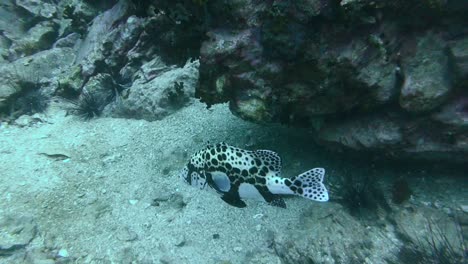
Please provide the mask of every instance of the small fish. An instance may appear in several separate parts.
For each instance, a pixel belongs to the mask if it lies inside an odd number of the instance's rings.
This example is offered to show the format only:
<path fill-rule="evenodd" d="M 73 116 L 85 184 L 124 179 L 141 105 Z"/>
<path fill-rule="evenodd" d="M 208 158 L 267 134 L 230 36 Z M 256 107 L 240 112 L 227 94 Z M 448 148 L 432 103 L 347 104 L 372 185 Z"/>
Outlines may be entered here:
<path fill-rule="evenodd" d="M 279 207 L 286 208 L 286 204 L 280 195 L 297 195 L 311 200 L 324 202 L 329 200 L 328 192 L 323 183 L 322 184 L 325 172 L 324 168 L 314 168 L 292 178 L 284 178 L 280 176 L 281 170 L 281 160 L 278 154 L 269 150 L 261 150 L 251 151 L 242 149 L 228 145 L 222 142 L 215 145 L 209 145 L 193 155 L 188 163 L 182 170 L 180 174 L 181 178 L 190 185 L 204 189 L 208 186 L 213 189 L 221 195 L 221 199 L 233 206 L 241 208 L 246 206 L 245 202 L 241 199 L 247 198 L 251 198 L 265 201 L 270 204 Z"/>

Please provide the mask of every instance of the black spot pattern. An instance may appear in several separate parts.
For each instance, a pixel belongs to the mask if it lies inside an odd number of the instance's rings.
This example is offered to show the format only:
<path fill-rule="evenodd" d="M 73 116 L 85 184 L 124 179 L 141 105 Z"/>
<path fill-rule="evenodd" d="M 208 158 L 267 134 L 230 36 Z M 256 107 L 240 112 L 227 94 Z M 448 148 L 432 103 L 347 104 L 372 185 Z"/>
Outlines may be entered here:
<path fill-rule="evenodd" d="M 257 167 L 252 167 L 249 169 L 249 173 L 253 175 L 255 175 L 258 171 Z"/>
<path fill-rule="evenodd" d="M 321 201 L 328 201 L 328 193 L 325 187 L 322 182 L 325 172 L 323 168 L 316 168 L 305 172 L 296 177 L 295 177 L 290 180 L 286 180 L 285 183 L 287 186 L 291 186 L 290 189 L 294 192 L 304 197 L 312 200 Z"/>
<path fill-rule="evenodd" d="M 256 182 L 262 185 L 266 185 L 266 181 L 265 177 L 260 177 L 256 176 L 255 179 Z"/>
<path fill-rule="evenodd" d="M 219 161 L 223 161 L 226 160 L 226 155 L 224 154 L 218 154 L 217 158 L 218 158 Z"/>
<path fill-rule="evenodd" d="M 289 189 L 294 193 L 313 200 L 328 200 L 328 194 L 322 183 L 324 170 L 319 168 L 311 170 L 291 179 L 284 179 L 280 178 L 281 166 L 281 159 L 275 152 L 268 150 L 264 150 L 250 151 L 230 146 L 224 143 L 220 143 L 215 145 L 209 145 L 204 149 L 194 154 L 191 158 L 184 175 L 198 176 L 189 180 L 203 185 L 207 185 L 213 188 L 223 195 L 223 200 L 234 206 L 242 207 L 245 206 L 238 192 L 239 188 L 242 183 L 248 183 L 254 185 L 266 201 L 273 205 L 285 207 L 284 201 L 276 194 L 270 193 L 269 188 L 270 184 L 283 184 L 285 190 Z M 225 173 L 230 182 L 230 186 L 229 191 L 224 192 L 217 188 L 212 177 L 212 172 L 221 173 Z"/>
<path fill-rule="evenodd" d="M 256 156 L 260 159 L 264 161 L 264 164 L 271 165 L 272 165 L 273 171 L 281 172 L 281 159 L 278 154 L 272 151 L 268 150 L 258 150 L 254 152 Z"/>
<path fill-rule="evenodd" d="M 261 185 L 266 186 L 266 177 L 270 172 L 279 174 L 280 160 L 277 154 L 271 151 L 264 150 L 258 151 L 249 151 L 230 146 L 224 143 L 220 143 L 215 145 L 209 145 L 203 150 L 198 152 L 205 155 L 198 155 L 191 160 L 191 162 L 196 163 L 198 168 L 200 167 L 209 172 L 212 171 L 219 171 L 227 174 L 230 180 L 232 185 L 238 185 L 243 182 L 247 182 L 256 185 Z"/>

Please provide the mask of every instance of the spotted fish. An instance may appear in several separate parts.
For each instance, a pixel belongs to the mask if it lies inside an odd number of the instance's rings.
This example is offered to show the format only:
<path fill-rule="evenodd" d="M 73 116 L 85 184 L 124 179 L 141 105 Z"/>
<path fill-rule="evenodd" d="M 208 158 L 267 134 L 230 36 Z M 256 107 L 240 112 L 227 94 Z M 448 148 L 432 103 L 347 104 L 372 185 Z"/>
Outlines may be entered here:
<path fill-rule="evenodd" d="M 329 197 L 323 182 L 325 171 L 323 168 L 314 168 L 292 178 L 284 178 L 280 176 L 281 172 L 281 160 L 277 153 L 269 150 L 262 150 L 250 151 L 231 146 L 224 143 L 219 143 L 215 145 L 209 145 L 194 154 L 186 166 L 182 169 L 180 176 L 184 181 L 191 185 L 204 189 L 208 186 L 213 189 L 221 195 L 221 199 L 233 206 L 242 208 L 246 206 L 243 198 L 252 198 L 262 200 L 272 205 L 286 208 L 286 204 L 280 195 L 297 195 L 315 201 L 328 201 Z"/>

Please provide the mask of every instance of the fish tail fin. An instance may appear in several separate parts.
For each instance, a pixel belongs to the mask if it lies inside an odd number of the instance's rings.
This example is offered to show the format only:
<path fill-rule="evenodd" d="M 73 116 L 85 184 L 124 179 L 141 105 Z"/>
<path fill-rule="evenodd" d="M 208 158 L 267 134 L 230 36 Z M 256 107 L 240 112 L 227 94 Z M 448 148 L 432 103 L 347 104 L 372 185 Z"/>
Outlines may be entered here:
<path fill-rule="evenodd" d="M 304 172 L 297 176 L 290 179 L 286 180 L 286 184 L 291 190 L 295 194 L 311 200 L 324 202 L 329 200 L 328 192 L 326 188 L 323 183 L 323 179 L 325 174 L 325 168 L 315 168 Z"/>

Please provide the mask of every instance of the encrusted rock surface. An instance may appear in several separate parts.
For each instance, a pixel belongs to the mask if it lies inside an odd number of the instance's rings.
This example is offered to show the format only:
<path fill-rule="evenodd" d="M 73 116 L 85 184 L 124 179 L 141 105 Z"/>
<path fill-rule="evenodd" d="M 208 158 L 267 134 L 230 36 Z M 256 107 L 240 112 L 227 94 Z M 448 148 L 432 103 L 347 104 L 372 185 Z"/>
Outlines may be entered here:
<path fill-rule="evenodd" d="M 0 64 L 0 108 L 5 108 L 18 96 L 30 89 L 35 89 L 39 87 L 39 82 L 42 78 L 53 79 L 61 75 L 62 72 L 67 70 L 72 64 L 75 56 L 71 48 L 55 48 L 53 49 L 45 50 L 17 60 L 11 63 Z"/>
<path fill-rule="evenodd" d="M 172 113 L 185 105 L 194 94 L 194 88 L 198 81 L 198 71 L 199 61 L 192 62 L 188 61 L 184 67 L 168 67 L 162 62 L 160 58 L 155 59 L 143 65 L 131 87 L 125 91 L 117 101 L 109 105 L 107 109 L 113 117 L 134 117 L 138 119 L 157 120 L 162 118 Z"/>
<path fill-rule="evenodd" d="M 16 102 L 20 98 L 30 93 L 46 94 L 45 100 L 55 95 L 76 101 L 85 92 L 100 106 L 92 106 L 105 115 L 150 120 L 157 120 L 179 109 L 191 101 L 198 81 L 198 62 L 196 58 L 201 41 L 190 41 L 205 31 L 198 30 L 194 37 L 182 29 L 193 22 L 183 10 L 166 15 L 160 10 L 155 10 L 155 3 L 122 0 L 103 3 L 81 0 L 54 2 L 38 0 L 30 1 L 8 1 L 0 7 L 0 30 L 4 33 L 0 37 L 1 65 L 0 114 L 9 121 L 29 111 L 22 111 Z M 176 58 L 162 54 L 161 50 L 167 50 L 172 49 Z M 204 7 L 193 2 L 192 7 L 201 11 Z M 170 9 L 175 5 L 169 4 L 160 7 Z M 201 24 L 201 16 L 195 20 Z M 175 30 L 179 35 L 173 36 Z M 23 18 L 15 20 L 15 16 Z"/>
<path fill-rule="evenodd" d="M 380 154 L 388 156 L 468 162 L 468 148 L 466 140 L 468 116 L 467 57 L 468 21 L 464 15 L 468 7 L 459 1 L 396 1 L 390 2 L 360 1 L 341 1 L 340 5 L 332 1 L 273 1 L 267 2 L 243 1 L 253 11 L 243 14 L 244 21 L 251 21 L 236 28 L 223 26 L 215 27 L 208 31 L 209 39 L 202 43 L 200 63 L 200 83 L 195 94 L 209 105 L 228 102 L 233 113 L 245 119 L 260 123 L 281 122 L 289 125 L 311 127 L 313 135 L 319 143 L 335 148 L 362 151 L 373 151 L 378 149 Z"/>
<path fill-rule="evenodd" d="M 12 103 L 26 91 L 37 90 L 50 96 L 57 95 L 75 100 L 85 91 L 96 93 L 105 115 L 151 120 L 160 119 L 190 102 L 193 95 L 209 105 L 228 102 L 232 112 L 243 119 L 260 123 L 277 123 L 310 128 L 312 137 L 322 144 L 338 150 L 379 151 L 381 156 L 468 162 L 468 156 L 468 33 L 467 4 L 463 1 L 377 1 L 363 0 L 335 1 L 325 0 L 269 1 L 238 0 L 230 1 L 173 1 L 161 0 L 147 1 L 127 0 L 99 2 L 81 0 L 53 1 L 7 1 L 0 8 L 0 69 L 3 73 L 0 94 L 0 110 L 4 116 L 11 116 Z M 53 74 L 24 73 L 18 65 L 41 54 L 58 48 L 66 49 L 68 57 L 73 57 L 73 66 L 59 67 L 55 62 L 48 68 L 61 68 Z M 37 81 L 24 83 L 22 75 L 34 76 Z M 102 80 L 105 85 L 95 90 Z M 199 62 L 186 64 L 190 60 Z"/>
<path fill-rule="evenodd" d="M 12 255 L 15 251 L 20 250 L 26 247 L 35 237 L 37 233 L 37 227 L 32 217 L 26 216 L 10 215 L 3 216 L 0 220 L 0 256 Z"/>

